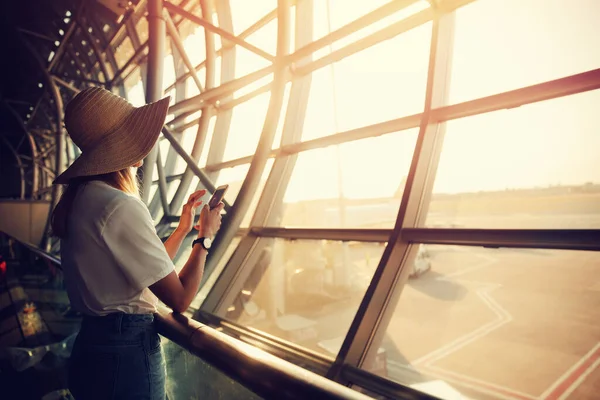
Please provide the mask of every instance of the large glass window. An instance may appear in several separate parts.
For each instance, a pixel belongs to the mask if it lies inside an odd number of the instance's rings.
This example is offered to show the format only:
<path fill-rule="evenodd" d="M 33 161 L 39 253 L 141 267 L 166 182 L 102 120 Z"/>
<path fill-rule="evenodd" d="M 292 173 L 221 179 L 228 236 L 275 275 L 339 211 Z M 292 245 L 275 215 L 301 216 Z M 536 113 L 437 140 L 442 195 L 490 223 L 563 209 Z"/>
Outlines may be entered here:
<path fill-rule="evenodd" d="M 443 146 L 426 223 L 430 227 L 501 228 L 582 228 L 600 228 L 600 173 L 597 150 L 600 146 L 598 127 L 600 123 L 596 105 L 600 103 L 600 90 L 580 94 L 448 122 Z"/>
<path fill-rule="evenodd" d="M 597 68 L 600 64 L 600 26 L 597 22 L 600 11 L 600 2 L 593 0 L 575 0 L 571 1 L 547 0 L 479 0 L 456 10 L 455 41 L 452 66 L 452 81 L 450 87 L 450 102 L 455 103 L 523 87 Z"/>
<path fill-rule="evenodd" d="M 235 107 L 232 112 L 232 117 L 223 159 L 229 160 L 253 154 L 258 143 L 263 127 L 269 103 L 270 93 L 264 93 L 249 100 Z"/>
<path fill-rule="evenodd" d="M 431 28 L 431 24 L 428 23 L 344 59 L 336 63 L 313 72 L 307 113 L 304 125 L 302 140 L 308 140 L 405 116 L 422 112 L 424 106 Z"/>
<path fill-rule="evenodd" d="M 415 272 L 403 289 L 399 302 L 390 306 L 394 308 L 385 336 L 379 346 L 377 361 L 367 368 L 402 383 L 447 399 L 461 398 L 458 393 L 469 398 L 485 399 L 586 398 L 598 390 L 598 372 L 600 320 L 598 267 L 600 263 L 600 254 L 594 252 L 521 249 L 491 249 L 430 245 L 419 250 L 422 265 L 419 273 Z"/>
<path fill-rule="evenodd" d="M 299 240 L 295 241 L 262 238 L 250 262 L 252 271 L 240 287 L 234 299 L 223 316 L 238 323 L 255 328 L 334 358 L 339 349 L 383 251 L 385 244 L 310 240 Z"/>
<path fill-rule="evenodd" d="M 418 130 L 413 129 L 394 133 L 375 138 L 370 138 L 331 147 L 303 152 L 299 154 L 284 198 L 284 209 L 280 224 L 287 227 L 315 227 L 324 228 L 331 227 L 354 228 L 390 228 L 394 225 L 413 153 Z"/>

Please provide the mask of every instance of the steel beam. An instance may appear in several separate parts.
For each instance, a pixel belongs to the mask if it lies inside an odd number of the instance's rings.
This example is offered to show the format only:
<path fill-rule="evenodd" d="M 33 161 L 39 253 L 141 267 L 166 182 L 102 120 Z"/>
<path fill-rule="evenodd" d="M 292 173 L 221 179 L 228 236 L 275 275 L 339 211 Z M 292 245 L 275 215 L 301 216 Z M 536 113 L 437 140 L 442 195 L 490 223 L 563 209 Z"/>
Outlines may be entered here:
<path fill-rule="evenodd" d="M 414 243 L 466 246 L 478 246 L 490 248 L 533 248 L 600 251 L 600 229 L 443 229 L 421 228 L 408 228 L 402 230 L 401 236 L 404 241 Z"/>
<path fill-rule="evenodd" d="M 19 195 L 21 200 L 25 200 L 25 172 L 23 163 L 20 156 L 8 139 L 6 138 L 4 134 L 0 134 L 0 139 L 2 139 L 13 155 L 17 163 L 18 168 L 20 173 L 20 190 Z"/>
<path fill-rule="evenodd" d="M 184 17 L 189 20 L 205 28 L 206 31 L 210 31 L 219 35 L 223 40 L 227 40 L 240 46 L 262 57 L 271 62 L 273 62 L 275 58 L 274 56 L 255 46 L 239 38 L 227 31 L 214 25 L 202 18 L 200 18 L 193 14 L 167 1 L 165 4 L 165 8 Z"/>
<path fill-rule="evenodd" d="M 256 259 L 262 254 L 264 248 L 272 244 L 273 239 L 262 239 L 252 234 L 244 234 L 237 248 L 210 289 L 201 307 L 202 311 L 223 315 L 234 299 L 243 287 L 247 278 L 254 268 Z M 281 214 L 284 194 L 296 160 L 296 156 L 276 158 L 266 182 L 250 225 L 255 226 L 275 225 Z M 282 145 L 295 142 L 301 138 L 312 77 L 308 75 L 297 79 L 292 82 L 282 134 Z M 313 21 L 313 0 L 304 0 L 296 5 L 295 25 L 295 47 L 303 46 L 312 39 Z M 299 62 L 310 62 L 310 56 Z"/>
<path fill-rule="evenodd" d="M 166 34 L 166 25 L 162 15 L 163 9 L 163 0 L 148 0 L 149 49 L 147 73 L 146 88 L 146 103 L 156 102 L 162 98 L 163 64 Z M 148 204 L 153 172 L 157 158 L 157 143 L 153 148 L 146 158 L 143 167 L 142 190 L 141 199 Z"/>
<path fill-rule="evenodd" d="M 169 129 L 163 126 L 162 132 L 164 136 L 170 143 L 172 147 L 184 160 L 187 164 L 198 177 L 207 190 L 214 193 L 215 187 L 211 181 L 201 169 L 187 153 L 179 142 L 169 130 Z M 225 206 L 225 210 L 228 211 L 231 206 L 224 200 Z"/>
<path fill-rule="evenodd" d="M 212 107 L 208 106 L 202 109 L 195 141 L 192 149 L 191 158 L 196 166 L 201 155 L 207 137 L 210 120 L 213 115 L 214 111 Z M 207 64 L 206 70 L 205 87 L 209 90 L 213 88 L 216 84 L 215 73 L 216 64 L 215 47 L 215 38 L 213 33 L 205 30 L 205 49 Z M 185 170 L 183 176 L 171 202 L 170 207 L 170 212 L 175 213 L 181 206 L 189 189 L 193 176 L 193 172 L 188 164 Z M 205 17 L 212 14 L 211 6 L 207 0 L 201 0 L 202 15 Z M 185 49 L 181 45 L 181 50 L 185 52 Z"/>
<path fill-rule="evenodd" d="M 219 109 L 217 115 L 209 150 L 207 157 L 207 163 L 222 161 L 230 130 L 233 113 L 232 109 Z M 223 48 L 223 43 L 222 41 L 221 64 L 221 84 L 232 81 L 235 77 L 235 72 L 237 52 L 237 46 L 231 46 L 227 48 Z M 219 25 L 224 29 L 230 32 L 234 32 L 231 10 L 229 1 L 217 2 L 217 13 Z M 218 180 L 219 173 L 207 171 L 207 176 L 214 181 Z M 227 101 L 233 97 L 233 92 L 221 99 L 223 101 Z"/>
<path fill-rule="evenodd" d="M 414 154 L 394 229 L 363 299 L 354 318 L 339 352 L 336 361 L 327 376 L 341 383 L 348 383 L 340 372 L 344 365 L 369 368 L 376 355 L 378 349 L 410 271 L 410 266 L 416 255 L 417 248 L 402 238 L 403 229 L 416 227 L 424 216 L 433 184 L 433 180 L 444 135 L 444 127 L 437 124 L 429 125 L 430 110 L 446 103 L 449 90 L 450 69 L 454 34 L 454 13 L 445 15 L 436 14 L 433 21 L 427 82 L 425 105 Z"/>
<path fill-rule="evenodd" d="M 80 89 L 77 88 L 60 78 L 56 76 L 52 76 L 53 80 L 57 82 L 59 84 L 68 89 L 76 94 L 80 92 Z"/>
<path fill-rule="evenodd" d="M 237 36 L 238 38 L 243 39 L 250 35 L 269 23 L 271 21 L 276 18 L 277 10 L 274 9 L 238 35 Z M 221 56 L 225 50 L 235 49 L 235 44 L 230 42 L 222 42 L 222 46 L 217 52 L 217 56 Z M 165 90 L 170 91 L 175 85 L 191 76 L 189 72 L 179 77 L 178 77 L 174 83 Z M 220 19 L 224 19 L 218 11 L 219 25 L 220 27 L 231 32 L 233 31 L 229 26 Z M 205 66 L 205 61 L 203 61 L 193 68 L 196 72 Z M 220 9 L 222 3 L 228 3 L 223 5 L 229 7 L 228 2 L 216 2 L 217 9 Z M 230 21 L 231 17 L 229 17 Z"/>
<path fill-rule="evenodd" d="M 318 228 L 295 228 L 273 227 L 258 227 L 252 226 L 249 229 L 249 234 L 259 237 L 263 237 L 280 238 L 294 240 L 323 240 L 346 241 L 373 242 L 377 242 L 384 243 L 388 241 L 392 233 L 392 229 L 357 229 L 335 228 L 328 228 L 324 229 Z"/>
<path fill-rule="evenodd" d="M 164 15 L 166 22 L 167 31 L 172 40 L 171 41 L 175 46 L 182 60 L 186 66 L 200 92 L 203 92 L 204 90 L 203 86 L 187 54 L 182 41 L 180 37 L 176 27 L 172 20 L 168 11 L 164 10 Z"/>
<path fill-rule="evenodd" d="M 289 19 L 290 13 L 290 7 L 289 0 L 278 0 L 278 24 L 277 47 L 277 56 L 274 63 L 275 73 L 271 95 L 262 133 L 257 146 L 255 155 L 235 202 L 235 206 L 227 215 L 226 223 L 216 236 L 206 268 L 208 275 L 214 269 L 235 236 L 248 209 L 251 201 L 259 185 L 261 176 L 265 168 L 272 145 L 281 112 L 285 86 L 285 66 L 282 62 L 284 56 L 289 53 L 290 23 Z"/>

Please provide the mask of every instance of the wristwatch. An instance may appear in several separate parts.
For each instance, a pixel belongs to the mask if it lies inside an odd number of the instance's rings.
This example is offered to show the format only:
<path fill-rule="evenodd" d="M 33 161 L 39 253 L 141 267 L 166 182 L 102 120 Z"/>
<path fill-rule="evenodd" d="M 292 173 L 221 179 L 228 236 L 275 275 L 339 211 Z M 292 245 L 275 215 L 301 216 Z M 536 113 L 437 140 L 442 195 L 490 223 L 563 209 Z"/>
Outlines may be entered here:
<path fill-rule="evenodd" d="M 202 238 L 195 239 L 192 244 L 192 247 L 196 245 L 196 244 L 200 244 L 204 249 L 208 251 L 211 247 L 212 243 L 211 239 L 207 237 L 200 237 Z"/>

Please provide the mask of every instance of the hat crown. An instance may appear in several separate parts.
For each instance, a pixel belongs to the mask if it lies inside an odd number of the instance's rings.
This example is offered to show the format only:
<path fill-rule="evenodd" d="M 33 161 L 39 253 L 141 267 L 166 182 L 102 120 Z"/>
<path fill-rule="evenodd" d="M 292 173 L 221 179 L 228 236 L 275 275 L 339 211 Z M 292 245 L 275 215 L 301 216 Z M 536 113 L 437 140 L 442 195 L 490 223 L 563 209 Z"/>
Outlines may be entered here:
<path fill-rule="evenodd" d="M 127 119 L 134 107 L 124 99 L 116 95 L 105 89 L 97 87 L 91 87 L 83 90 L 72 99 L 68 104 L 65 111 L 65 126 L 73 142 L 83 151 L 85 151 L 94 147 L 118 128 Z"/>

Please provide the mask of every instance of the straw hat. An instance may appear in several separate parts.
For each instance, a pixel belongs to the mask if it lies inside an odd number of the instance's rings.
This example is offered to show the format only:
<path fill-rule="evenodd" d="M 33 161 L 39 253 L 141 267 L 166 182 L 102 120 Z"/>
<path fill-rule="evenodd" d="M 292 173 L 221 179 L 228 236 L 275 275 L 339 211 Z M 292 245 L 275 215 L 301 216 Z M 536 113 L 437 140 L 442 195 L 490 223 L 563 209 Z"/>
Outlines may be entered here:
<path fill-rule="evenodd" d="M 68 103 L 65 112 L 65 126 L 73 142 L 82 150 L 82 154 L 61 174 L 54 180 L 53 184 L 67 184 L 71 178 L 110 173 L 128 167 L 145 158 L 154 146 L 161 131 L 166 117 L 169 105 L 169 98 L 164 98 L 156 102 L 136 108 L 122 98 L 102 88 L 96 87 L 91 87 L 83 90 L 73 99 Z"/>

